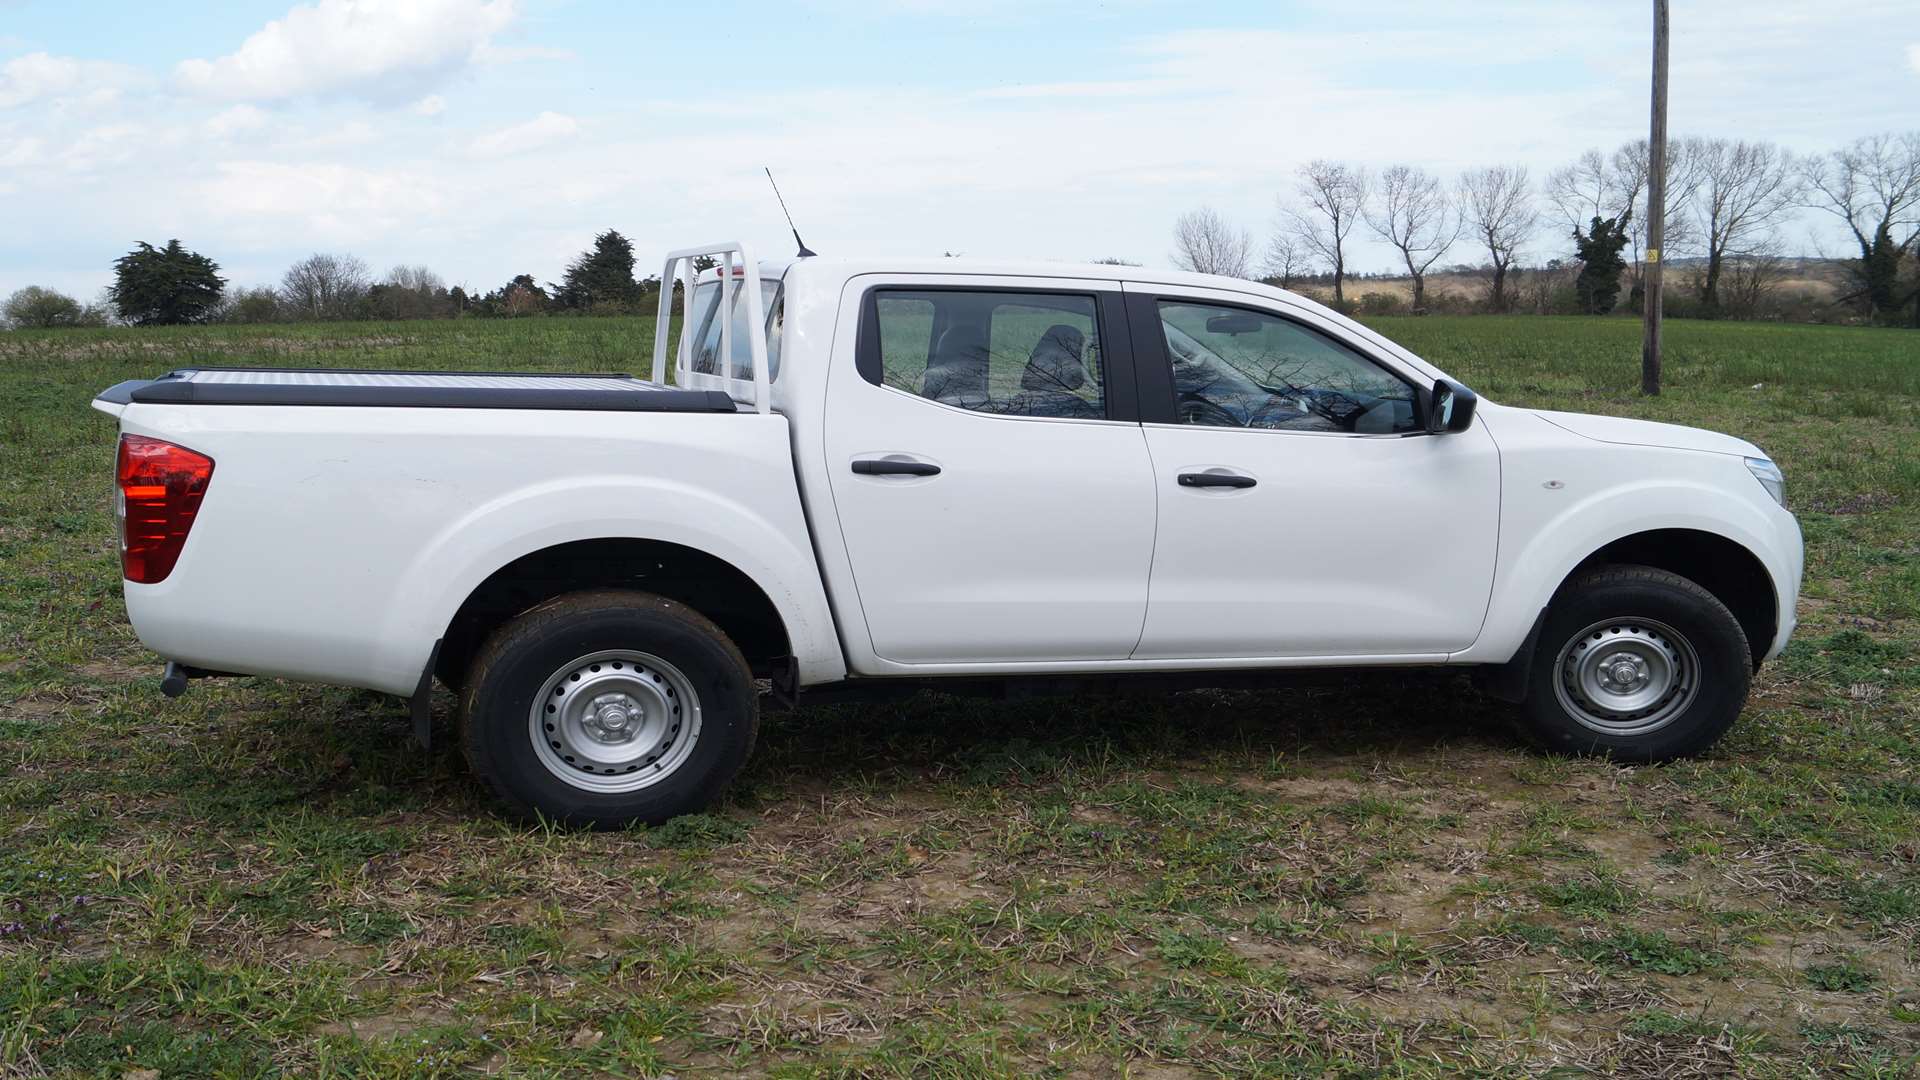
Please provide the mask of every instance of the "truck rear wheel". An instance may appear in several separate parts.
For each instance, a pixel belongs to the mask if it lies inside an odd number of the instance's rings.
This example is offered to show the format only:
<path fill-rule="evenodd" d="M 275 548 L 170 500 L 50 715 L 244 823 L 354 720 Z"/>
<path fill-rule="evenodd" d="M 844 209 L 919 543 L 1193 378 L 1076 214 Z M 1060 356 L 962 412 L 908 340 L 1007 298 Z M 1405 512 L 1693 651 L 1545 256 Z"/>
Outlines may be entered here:
<path fill-rule="evenodd" d="M 1716 742 L 1734 722 L 1745 703 L 1751 676 L 1751 655 L 1740 622 L 1715 596 L 1686 578 L 1650 567 L 1618 564 L 1595 570 L 1568 584 L 1550 608 L 1535 651 L 1523 711 L 1527 735 L 1540 747 L 1557 752 L 1602 754 L 1628 762 L 1659 762 L 1702 752 Z"/>
<path fill-rule="evenodd" d="M 463 746 L 473 770 L 519 815 L 603 828 L 639 823 L 653 824 L 706 807 L 721 793 L 749 757 L 757 731 L 759 703 L 749 667 L 733 643 L 709 620 L 678 602 L 647 593 L 609 590 L 570 594 L 542 604 L 497 630 L 478 651 L 463 687 Z"/>

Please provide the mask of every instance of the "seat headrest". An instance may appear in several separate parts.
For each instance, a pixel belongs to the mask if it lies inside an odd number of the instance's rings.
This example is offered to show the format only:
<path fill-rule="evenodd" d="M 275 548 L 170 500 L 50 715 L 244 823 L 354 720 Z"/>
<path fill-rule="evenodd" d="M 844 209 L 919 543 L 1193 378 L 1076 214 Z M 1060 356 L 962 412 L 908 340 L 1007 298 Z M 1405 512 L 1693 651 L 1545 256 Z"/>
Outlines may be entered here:
<path fill-rule="evenodd" d="M 986 395 L 988 384 L 988 343 L 984 329 L 972 323 L 956 323 L 942 332 L 936 343 L 921 381 L 920 395 L 938 400 Z"/>
<path fill-rule="evenodd" d="M 1082 359 L 1085 337 L 1079 329 L 1065 324 L 1056 324 L 1048 328 L 1032 351 L 1021 380 L 1022 388 L 1028 390 L 1077 390 L 1087 383 L 1089 376 Z"/>

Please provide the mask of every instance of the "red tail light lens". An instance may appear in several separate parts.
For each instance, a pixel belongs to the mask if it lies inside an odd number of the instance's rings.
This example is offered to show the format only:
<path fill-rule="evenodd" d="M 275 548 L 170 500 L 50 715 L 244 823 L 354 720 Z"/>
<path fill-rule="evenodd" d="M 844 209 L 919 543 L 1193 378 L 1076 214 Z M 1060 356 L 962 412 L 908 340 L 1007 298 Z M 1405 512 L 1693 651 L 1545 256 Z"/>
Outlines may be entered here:
<path fill-rule="evenodd" d="M 122 435 L 117 462 L 118 504 L 124 577 L 133 582 L 151 584 L 163 581 L 175 566 L 210 480 L 215 462 L 203 455 L 161 440 L 135 435 Z"/>

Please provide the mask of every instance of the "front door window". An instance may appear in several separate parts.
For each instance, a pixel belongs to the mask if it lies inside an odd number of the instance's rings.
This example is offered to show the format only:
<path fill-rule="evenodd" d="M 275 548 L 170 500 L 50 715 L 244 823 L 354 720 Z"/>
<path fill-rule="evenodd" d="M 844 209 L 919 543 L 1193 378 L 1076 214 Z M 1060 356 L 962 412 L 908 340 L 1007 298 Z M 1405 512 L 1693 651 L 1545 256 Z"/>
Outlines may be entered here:
<path fill-rule="evenodd" d="M 1348 434 L 1396 434 L 1419 430 L 1413 390 L 1408 384 L 1347 347 L 1294 322 L 1268 314 L 1212 304 L 1166 300 L 1157 305 L 1173 370 L 1179 421 L 1186 424 Z"/>

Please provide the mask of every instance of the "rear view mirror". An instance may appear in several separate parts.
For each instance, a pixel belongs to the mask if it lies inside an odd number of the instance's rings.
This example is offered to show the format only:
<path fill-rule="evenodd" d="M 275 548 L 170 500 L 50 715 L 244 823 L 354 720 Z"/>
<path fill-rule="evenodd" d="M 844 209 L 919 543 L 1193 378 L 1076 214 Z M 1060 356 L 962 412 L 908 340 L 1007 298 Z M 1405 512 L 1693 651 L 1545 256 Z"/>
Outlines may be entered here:
<path fill-rule="evenodd" d="M 1208 332 L 1233 336 L 1261 331 L 1265 321 L 1257 315 L 1236 313 L 1211 316 L 1207 319 L 1206 328 Z"/>
<path fill-rule="evenodd" d="M 1451 379 L 1441 378 L 1436 381 L 1430 393 L 1427 420 L 1427 432 L 1435 434 L 1465 431 L 1470 427 L 1477 402 L 1477 395 L 1467 387 Z"/>

